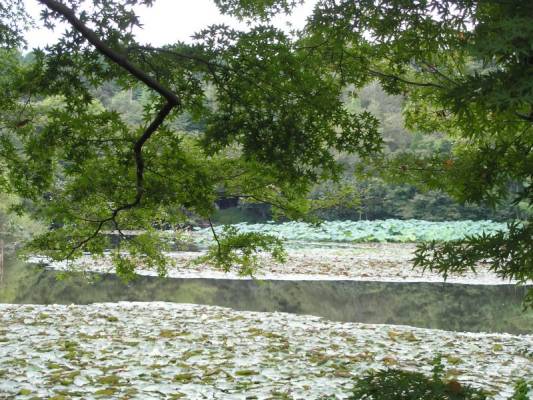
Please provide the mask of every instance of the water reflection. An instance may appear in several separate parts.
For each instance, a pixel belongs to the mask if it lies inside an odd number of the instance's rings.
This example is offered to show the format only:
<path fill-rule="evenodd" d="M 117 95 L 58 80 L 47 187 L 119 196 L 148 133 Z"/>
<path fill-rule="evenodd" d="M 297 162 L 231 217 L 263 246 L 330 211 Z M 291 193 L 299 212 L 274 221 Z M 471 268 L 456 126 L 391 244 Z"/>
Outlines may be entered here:
<path fill-rule="evenodd" d="M 192 279 L 163 279 L 152 277 L 141 277 L 127 284 L 112 275 L 98 275 L 94 282 L 88 281 L 86 277 L 72 276 L 64 280 L 57 280 L 57 273 L 33 266 L 18 266 L 6 270 L 6 283 L 0 289 L 0 302 L 47 304 L 55 303 L 59 304 L 128 301 L 163 301 L 224 306 L 239 310 L 264 311 L 277 311 L 320 316 L 333 320 L 372 323 L 401 324 L 422 327 L 461 331 L 474 331 L 524 333 L 533 333 L 533 311 L 523 312 L 521 303 L 526 289 L 508 285 L 494 286 L 418 283 L 394 283 L 331 281 L 259 281 Z"/>

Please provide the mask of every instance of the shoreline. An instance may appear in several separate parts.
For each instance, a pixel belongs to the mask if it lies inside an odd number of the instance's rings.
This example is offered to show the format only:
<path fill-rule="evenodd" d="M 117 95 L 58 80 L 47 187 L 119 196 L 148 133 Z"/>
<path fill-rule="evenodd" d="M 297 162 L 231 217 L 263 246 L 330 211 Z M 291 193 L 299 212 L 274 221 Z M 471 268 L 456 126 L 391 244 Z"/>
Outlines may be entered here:
<path fill-rule="evenodd" d="M 466 280 L 459 278 L 453 278 L 445 281 L 436 279 L 422 278 L 403 279 L 385 278 L 378 279 L 374 278 L 355 278 L 335 276 L 295 274 L 271 275 L 265 275 L 243 276 L 233 273 L 229 273 L 213 271 L 202 273 L 170 273 L 166 276 L 161 278 L 178 279 L 201 279 L 224 280 L 263 281 L 278 281 L 311 282 L 323 281 L 332 282 L 365 282 L 388 283 L 417 283 L 467 285 L 492 286 L 511 286 L 518 285 L 518 282 L 514 282 L 491 280 Z M 141 276 L 158 277 L 157 273 L 153 271 L 139 271 L 136 275 Z M 77 270 L 67 269 L 62 269 L 46 266 L 46 269 L 53 271 L 78 272 Z M 111 271 L 97 271 L 85 270 L 82 272 L 117 275 Z M 519 285 L 525 287 L 532 286 L 533 282 L 529 282 L 523 285 Z"/>
<path fill-rule="evenodd" d="M 412 261 L 415 245 L 394 243 L 378 244 L 365 243 L 348 246 L 324 248 L 311 247 L 307 248 L 287 248 L 287 261 L 282 264 L 274 262 L 267 256 L 261 255 L 261 267 L 252 277 L 240 275 L 237 269 L 225 272 L 204 264 L 193 264 L 193 260 L 205 253 L 187 251 L 166 253 L 169 263 L 166 277 L 181 279 L 202 279 L 280 281 L 336 281 L 359 282 L 416 283 L 429 283 L 475 285 L 517 285 L 518 281 L 504 280 L 483 266 L 479 266 L 476 273 L 469 271 L 460 275 L 450 274 L 445 281 L 441 274 L 413 268 Z M 32 256 L 26 262 L 43 265 L 49 270 L 103 273 L 115 274 L 115 270 L 107 256 L 97 258 L 87 254 L 72 262 L 52 262 L 44 257 Z M 145 269 L 141 266 L 134 272 L 141 276 L 159 276 L 156 271 Z M 533 285 L 533 280 L 520 285 L 525 286 Z"/>

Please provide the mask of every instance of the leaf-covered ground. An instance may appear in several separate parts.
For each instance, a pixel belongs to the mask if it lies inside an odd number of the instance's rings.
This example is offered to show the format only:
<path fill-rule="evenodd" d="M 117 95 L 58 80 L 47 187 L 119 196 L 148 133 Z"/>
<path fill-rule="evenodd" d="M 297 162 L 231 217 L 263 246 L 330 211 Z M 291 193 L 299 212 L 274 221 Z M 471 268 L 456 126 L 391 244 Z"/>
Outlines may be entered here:
<path fill-rule="evenodd" d="M 505 399 L 510 395 L 513 382 L 520 377 L 533 378 L 533 336 L 517 336 L 502 334 L 457 333 L 397 326 L 331 322 L 314 317 L 275 313 L 238 312 L 218 307 L 164 303 L 114 303 L 83 306 L 0 305 L 0 398 L 30 399 L 34 398 L 67 399 L 71 398 L 194 399 L 213 399 L 291 398 L 300 399 L 345 398 L 350 392 L 352 378 L 371 368 L 397 367 L 429 372 L 433 358 L 438 352 L 442 353 L 447 375 L 462 382 L 491 389 L 495 399 Z"/>

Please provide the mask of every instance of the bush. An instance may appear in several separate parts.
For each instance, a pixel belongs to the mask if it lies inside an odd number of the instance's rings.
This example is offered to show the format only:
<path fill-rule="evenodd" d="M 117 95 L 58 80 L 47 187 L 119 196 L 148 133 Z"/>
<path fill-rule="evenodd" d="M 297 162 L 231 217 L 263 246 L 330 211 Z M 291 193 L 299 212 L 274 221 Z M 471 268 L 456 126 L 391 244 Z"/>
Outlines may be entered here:
<path fill-rule="evenodd" d="M 383 371 L 371 372 L 356 381 L 353 396 L 349 399 L 356 400 L 484 400 L 488 398 L 482 391 L 465 386 L 454 380 L 445 383 L 439 376 L 439 374 L 434 372 L 433 378 L 429 378 L 420 373 L 390 369 Z"/>
<path fill-rule="evenodd" d="M 515 390 L 513 396 L 509 399 L 512 400 L 530 400 L 533 396 L 533 380 L 529 382 L 529 383 L 522 379 L 520 379 L 515 385 Z"/>

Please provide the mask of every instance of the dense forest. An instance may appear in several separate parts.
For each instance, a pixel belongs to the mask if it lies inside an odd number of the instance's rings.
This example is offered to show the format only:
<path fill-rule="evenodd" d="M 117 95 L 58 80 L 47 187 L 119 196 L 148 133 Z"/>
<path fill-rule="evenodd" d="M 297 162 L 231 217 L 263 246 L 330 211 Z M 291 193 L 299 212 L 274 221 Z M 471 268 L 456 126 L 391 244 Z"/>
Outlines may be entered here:
<path fill-rule="evenodd" d="M 392 183 L 378 177 L 358 176 L 356 169 L 360 160 L 356 157 L 338 153 L 338 159 L 346 169 L 340 181 L 319 184 L 312 189 L 309 195 L 318 204 L 311 213 L 325 220 L 418 219 L 432 221 L 440 221 L 470 219 L 474 220 L 489 219 L 497 221 L 505 221 L 513 218 L 526 219 L 529 212 L 526 203 L 514 204 L 511 196 L 494 207 L 490 205 L 460 203 L 444 192 L 437 190 L 424 190 L 414 185 Z M 347 109 L 355 113 L 368 111 L 379 120 L 386 154 L 394 156 L 404 152 L 426 155 L 436 152 L 451 154 L 454 140 L 438 133 L 430 135 L 408 131 L 404 126 L 403 108 L 405 99 L 400 95 L 389 95 L 383 90 L 378 82 L 374 82 L 354 93 L 354 87 L 345 87 L 343 94 L 343 101 Z M 137 127 L 142 121 L 143 109 L 150 102 L 149 92 L 140 85 L 124 91 L 117 83 L 109 82 L 94 90 L 94 106 L 116 111 L 127 124 Z M 216 222 L 225 223 L 268 221 L 274 218 L 270 205 L 251 200 L 223 197 L 216 202 L 219 210 L 212 219 Z M 172 129 L 193 137 L 200 134 L 205 127 L 205 121 L 194 119 L 189 113 L 184 113 L 171 124 Z M 49 97 L 40 99 L 39 106 L 43 112 L 62 103 L 60 98 Z M 203 218 L 190 214 L 190 224 L 206 224 Z M 30 52 L 19 56 L 23 63 L 29 64 L 34 58 Z M 208 97 L 213 101 L 213 94 L 207 93 Z"/>
<path fill-rule="evenodd" d="M 527 219 L 529 209 L 526 203 L 513 204 L 511 196 L 496 206 L 464 203 L 460 203 L 444 192 L 436 190 L 422 190 L 414 185 L 391 183 L 377 177 L 370 178 L 356 175 L 356 166 L 360 160 L 356 157 L 339 153 L 338 160 L 345 166 L 345 173 L 340 181 L 325 183 L 316 186 L 310 193 L 310 198 L 319 201 L 313 212 L 322 219 L 329 220 L 348 219 L 353 220 L 370 219 L 419 219 L 433 221 L 439 221 L 469 219 L 475 220 L 488 219 L 503 221 L 515 218 Z M 403 108 L 404 100 L 401 95 L 393 96 L 386 93 L 376 81 L 354 93 L 354 87 L 346 87 L 343 94 L 343 101 L 347 109 L 355 113 L 367 111 L 379 119 L 386 153 L 393 156 L 405 152 L 427 155 L 435 152 L 451 154 L 454 140 L 438 133 L 430 135 L 408 131 L 404 126 Z M 95 96 L 102 105 L 121 114 L 127 122 L 134 126 L 140 124 L 143 107 L 148 100 L 146 91 L 140 88 L 122 91 L 118 85 L 108 84 L 96 91 Z M 224 198 L 218 201 L 219 211 L 213 220 L 225 223 L 231 223 L 247 221 L 256 222 L 272 220 L 273 216 L 269 205 L 251 200 L 232 198 Z M 205 121 L 195 120 L 186 113 L 171 124 L 173 129 L 192 135 L 199 134 L 205 127 Z"/>

